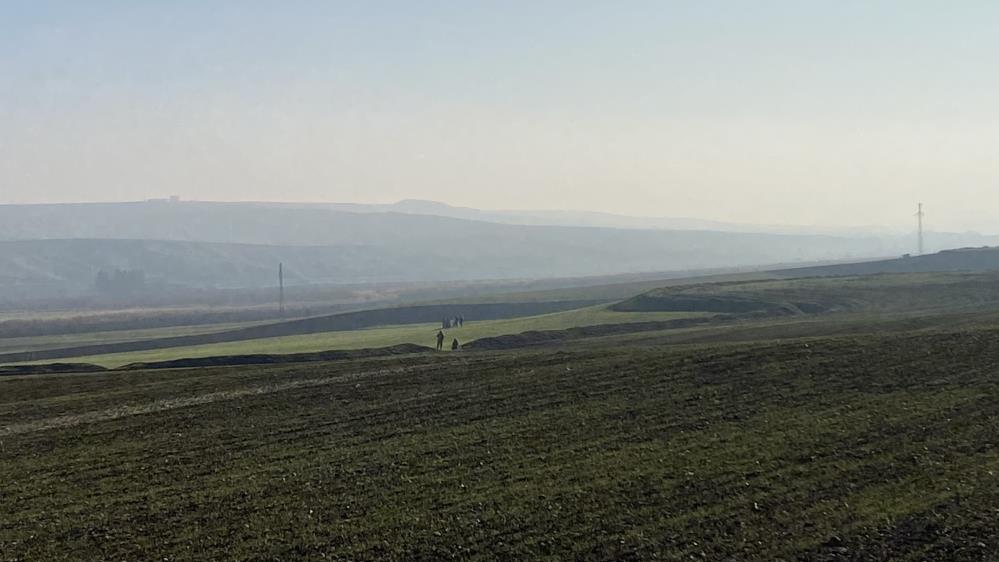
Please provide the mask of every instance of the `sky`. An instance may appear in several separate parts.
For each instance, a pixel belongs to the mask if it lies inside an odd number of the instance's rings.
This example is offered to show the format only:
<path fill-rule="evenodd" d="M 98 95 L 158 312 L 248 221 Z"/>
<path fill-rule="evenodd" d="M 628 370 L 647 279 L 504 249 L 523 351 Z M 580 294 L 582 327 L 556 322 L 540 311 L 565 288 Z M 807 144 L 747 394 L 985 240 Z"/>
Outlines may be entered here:
<path fill-rule="evenodd" d="M 386 203 L 414 197 L 488 209 L 567 209 L 770 224 L 834 226 L 911 225 L 917 202 L 925 202 L 929 224 L 939 229 L 999 232 L 999 3 L 992 1 L 783 0 L 463 1 L 80 1 L 6 0 L 0 3 L 0 203 L 142 200 L 177 195 L 185 199 Z"/>

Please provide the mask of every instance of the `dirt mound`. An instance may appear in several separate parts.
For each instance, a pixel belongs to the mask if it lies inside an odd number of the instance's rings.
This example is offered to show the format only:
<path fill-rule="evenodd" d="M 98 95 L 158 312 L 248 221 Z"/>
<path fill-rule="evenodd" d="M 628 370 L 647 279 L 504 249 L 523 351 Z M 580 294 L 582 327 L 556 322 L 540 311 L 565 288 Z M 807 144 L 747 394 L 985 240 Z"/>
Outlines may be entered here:
<path fill-rule="evenodd" d="M 663 321 L 608 324 L 578 327 L 561 330 L 531 331 L 515 334 L 484 338 L 469 343 L 463 346 L 464 349 L 482 350 L 499 350 L 558 343 L 566 341 L 594 337 L 673 329 L 679 329 L 723 322 L 728 319 L 723 316 L 688 318 Z"/>
<path fill-rule="evenodd" d="M 799 313 L 802 311 L 792 304 L 738 295 L 723 295 L 670 294 L 668 293 L 654 292 L 637 296 L 612 306 L 612 310 L 624 312 L 707 312 L 729 314 L 737 314 L 760 313 L 772 315 L 782 315 Z"/>
<path fill-rule="evenodd" d="M 82 372 L 93 372 L 106 371 L 107 369 L 101 366 L 83 363 L 53 363 L 55 364 L 28 365 L 0 366 L 0 376 L 26 375 L 47 374 Z"/>
<path fill-rule="evenodd" d="M 120 367 L 114 370 L 143 370 L 181 368 L 192 368 L 222 366 L 257 365 L 329 361 L 389 356 L 431 352 L 431 348 L 413 344 L 403 344 L 384 348 L 371 348 L 355 350 L 338 350 L 310 353 L 286 354 L 262 354 L 219 356 L 199 358 L 190 358 L 156 362 L 134 363 Z"/>

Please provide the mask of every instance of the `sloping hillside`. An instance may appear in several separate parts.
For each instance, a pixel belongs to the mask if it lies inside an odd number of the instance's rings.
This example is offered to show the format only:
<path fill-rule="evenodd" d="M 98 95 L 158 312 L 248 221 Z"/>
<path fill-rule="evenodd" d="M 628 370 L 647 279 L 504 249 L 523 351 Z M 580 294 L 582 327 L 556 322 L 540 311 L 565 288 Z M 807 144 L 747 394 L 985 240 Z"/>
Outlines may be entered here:
<path fill-rule="evenodd" d="M 862 275 L 889 273 L 967 272 L 999 271 L 999 248 L 994 247 L 953 249 L 922 256 L 908 256 L 896 259 L 789 269 L 778 271 L 772 273 L 787 277 Z"/>
<path fill-rule="evenodd" d="M 723 283 L 661 288 L 626 300 L 613 306 L 616 311 L 701 312 L 770 315 L 786 315 L 834 312 L 909 312 L 939 309 L 999 308 L 999 273 L 964 274 L 956 273 L 933 274 L 889 274 L 849 277 L 810 278 Z"/>

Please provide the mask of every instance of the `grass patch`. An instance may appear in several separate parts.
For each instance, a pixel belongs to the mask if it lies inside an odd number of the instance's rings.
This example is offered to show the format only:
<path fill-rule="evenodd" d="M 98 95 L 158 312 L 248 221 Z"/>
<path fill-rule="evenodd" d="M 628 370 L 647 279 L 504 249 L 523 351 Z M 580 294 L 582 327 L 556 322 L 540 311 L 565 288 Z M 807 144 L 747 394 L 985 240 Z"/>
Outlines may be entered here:
<path fill-rule="evenodd" d="M 434 346 L 439 323 L 379 327 L 367 329 L 248 340 L 235 342 L 104 355 L 86 356 L 85 362 L 111 367 L 137 362 L 149 362 L 185 358 L 264 353 L 271 354 L 301 353 L 328 350 L 374 348 L 409 343 Z M 537 330 L 556 330 L 579 326 L 632 322 L 666 320 L 699 315 L 695 313 L 651 313 L 633 312 L 621 313 L 609 310 L 606 306 L 600 305 L 570 311 L 513 319 L 467 322 L 464 327 L 447 330 L 447 346 L 454 337 L 465 343 L 481 338 Z M 59 361 L 72 362 L 73 358 Z"/>

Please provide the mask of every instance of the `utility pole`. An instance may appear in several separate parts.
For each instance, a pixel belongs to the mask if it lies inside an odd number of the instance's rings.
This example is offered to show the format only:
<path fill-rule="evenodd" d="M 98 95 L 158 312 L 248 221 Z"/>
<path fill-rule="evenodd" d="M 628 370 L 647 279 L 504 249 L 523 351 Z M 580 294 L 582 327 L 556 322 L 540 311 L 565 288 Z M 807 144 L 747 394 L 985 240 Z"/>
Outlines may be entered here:
<path fill-rule="evenodd" d="M 923 220 L 925 215 L 923 211 L 923 203 L 918 203 L 918 209 L 916 214 L 918 225 L 918 255 L 924 255 L 924 239 Z"/>
<path fill-rule="evenodd" d="M 279 269 L 278 273 L 279 281 L 279 312 L 281 317 L 284 317 L 285 313 L 285 305 L 284 286 L 283 263 L 279 263 Z"/>

